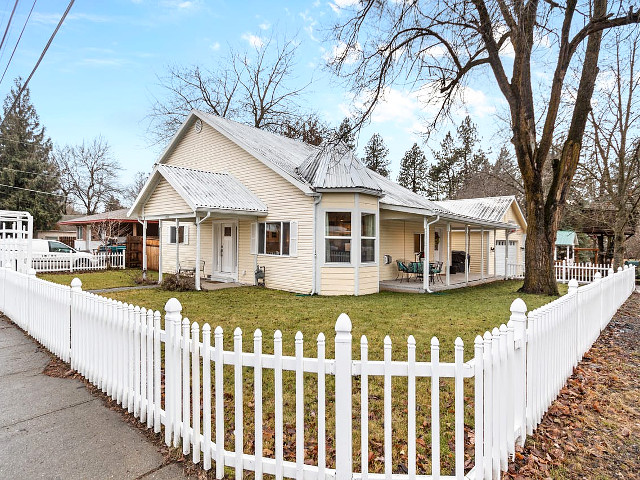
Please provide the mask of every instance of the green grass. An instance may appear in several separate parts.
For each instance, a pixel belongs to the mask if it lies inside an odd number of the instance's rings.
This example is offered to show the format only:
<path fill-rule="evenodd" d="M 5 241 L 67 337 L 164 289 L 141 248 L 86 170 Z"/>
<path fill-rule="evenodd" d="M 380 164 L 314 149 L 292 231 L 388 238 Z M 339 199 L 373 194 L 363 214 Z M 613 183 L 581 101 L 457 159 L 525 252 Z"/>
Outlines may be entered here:
<path fill-rule="evenodd" d="M 82 286 L 83 290 L 91 290 L 123 287 L 136 286 L 136 280 L 141 277 L 141 269 L 114 269 L 112 270 L 71 273 L 48 273 L 38 274 L 38 277 L 59 284 L 69 285 L 74 278 L 79 278 L 82 282 Z M 148 278 L 157 281 L 158 275 L 156 271 L 148 271 Z"/>

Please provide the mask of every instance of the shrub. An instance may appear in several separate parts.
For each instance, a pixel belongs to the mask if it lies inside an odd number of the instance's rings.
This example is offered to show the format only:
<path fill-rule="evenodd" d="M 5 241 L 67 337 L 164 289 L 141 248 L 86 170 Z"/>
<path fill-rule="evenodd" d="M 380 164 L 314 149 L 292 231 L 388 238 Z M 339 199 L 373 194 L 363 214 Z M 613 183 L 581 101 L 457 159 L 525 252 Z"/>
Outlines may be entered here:
<path fill-rule="evenodd" d="M 195 277 L 187 276 L 176 274 L 164 276 L 161 286 L 162 290 L 173 291 L 178 291 L 178 292 L 195 290 Z"/>

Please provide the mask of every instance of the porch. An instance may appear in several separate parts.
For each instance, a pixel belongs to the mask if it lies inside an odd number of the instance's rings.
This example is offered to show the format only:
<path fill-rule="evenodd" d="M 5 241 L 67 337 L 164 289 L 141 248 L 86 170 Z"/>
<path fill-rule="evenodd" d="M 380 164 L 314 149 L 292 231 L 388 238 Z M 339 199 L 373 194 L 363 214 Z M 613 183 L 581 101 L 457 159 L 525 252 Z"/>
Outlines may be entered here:
<path fill-rule="evenodd" d="M 442 278 L 437 278 L 433 281 L 429 281 L 429 288 L 432 292 L 436 292 L 467 287 L 468 286 L 475 286 L 496 281 L 497 280 L 502 280 L 506 277 L 500 276 L 484 276 L 479 273 L 474 273 L 470 272 L 467 280 L 465 273 L 451 274 L 449 284 Z M 393 279 L 380 281 L 380 291 L 386 291 L 410 293 L 425 293 L 424 285 L 422 279 L 415 278 L 405 279 Z"/>

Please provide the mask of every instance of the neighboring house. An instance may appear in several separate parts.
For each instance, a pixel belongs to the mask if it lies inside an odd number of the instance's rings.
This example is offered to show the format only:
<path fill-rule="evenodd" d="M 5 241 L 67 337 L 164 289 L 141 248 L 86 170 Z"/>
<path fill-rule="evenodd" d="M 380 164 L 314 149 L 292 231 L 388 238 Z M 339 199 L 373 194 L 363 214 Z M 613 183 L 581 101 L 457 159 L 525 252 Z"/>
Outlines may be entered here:
<path fill-rule="evenodd" d="M 61 225 L 74 230 L 76 238 L 74 248 L 81 251 L 93 251 L 106 243 L 110 239 L 118 243 L 124 243 L 128 235 L 138 236 L 142 236 L 142 226 L 138 220 L 127 216 L 127 209 L 119 209 L 119 210 L 84 216 L 78 216 L 75 218 L 59 222 Z M 150 236 L 158 236 L 158 221 L 149 223 L 147 234 Z"/>
<path fill-rule="evenodd" d="M 77 231 L 75 227 L 65 222 L 70 221 L 81 216 L 82 215 L 63 215 L 59 221 L 54 226 L 51 230 L 42 231 L 38 231 L 35 238 L 41 239 L 54 240 L 59 241 L 73 247 L 77 235 Z"/>
<path fill-rule="evenodd" d="M 203 272 L 208 279 L 254 285 L 256 265 L 265 266 L 267 287 L 297 292 L 330 295 L 356 295 L 378 292 L 382 282 L 398 277 L 397 259 L 415 260 L 416 236 L 427 261 L 443 261 L 449 284 L 450 245 L 444 232 L 470 228 L 470 250 L 481 252 L 477 262 L 486 277 L 493 268 L 490 235 L 494 229 L 504 232 L 521 229 L 523 223 L 504 221 L 504 214 L 498 219 L 474 217 L 465 212 L 455 212 L 410 191 L 368 169 L 348 149 L 315 147 L 215 116 L 193 110 L 167 147 L 128 214 L 132 219 L 160 221 L 160 274 L 204 267 Z M 429 278 L 427 274 L 421 284 L 429 292 Z M 473 235 L 483 229 L 486 235 Z"/>
<path fill-rule="evenodd" d="M 575 261 L 575 249 L 578 245 L 578 241 L 576 231 L 558 230 L 556 237 L 554 253 L 554 260 L 565 260 L 569 262 Z"/>
<path fill-rule="evenodd" d="M 483 234 L 487 236 L 485 242 L 480 241 L 482 232 L 477 229 L 471 230 L 469 253 L 471 257 L 470 266 L 470 272 L 479 273 L 481 268 L 479 261 L 482 255 L 480 248 L 481 243 L 491 246 L 488 253 L 491 257 L 489 264 L 489 274 L 494 274 L 494 264 L 497 275 L 503 276 L 505 272 L 505 258 L 509 265 L 522 266 L 525 260 L 525 244 L 527 223 L 523 213 L 514 195 L 471 199 L 451 200 L 435 202 L 453 212 L 487 220 L 513 224 L 514 228 L 510 230 L 490 230 Z M 451 233 L 452 250 L 465 250 L 465 232 L 459 230 Z"/>

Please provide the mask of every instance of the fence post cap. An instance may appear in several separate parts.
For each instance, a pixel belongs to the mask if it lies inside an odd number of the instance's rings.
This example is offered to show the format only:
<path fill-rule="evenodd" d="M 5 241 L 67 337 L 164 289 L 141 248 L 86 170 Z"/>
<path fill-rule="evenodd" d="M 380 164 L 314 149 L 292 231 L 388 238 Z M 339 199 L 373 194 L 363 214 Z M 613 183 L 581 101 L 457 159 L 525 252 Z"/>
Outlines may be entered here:
<path fill-rule="evenodd" d="M 191 327 L 192 332 L 197 332 L 199 329 L 199 325 L 198 323 L 194 321 Z"/>
<path fill-rule="evenodd" d="M 297 343 L 301 343 L 303 340 L 303 335 L 301 331 L 297 331 L 295 335 L 295 342 Z"/>
<path fill-rule="evenodd" d="M 464 346 L 464 344 L 463 340 L 459 337 L 458 336 L 455 340 L 454 345 L 459 348 Z"/>
<path fill-rule="evenodd" d="M 210 333 L 211 328 L 209 324 L 207 323 L 205 323 L 202 328 L 202 331 L 204 335 L 209 335 Z"/>
<path fill-rule="evenodd" d="M 474 342 L 475 346 L 482 346 L 484 341 L 482 336 L 481 335 L 477 335 Z"/>
<path fill-rule="evenodd" d="M 172 297 L 166 302 L 165 307 L 165 311 L 168 313 L 177 313 L 181 312 L 182 308 L 182 306 L 180 302 L 174 297 Z"/>
<path fill-rule="evenodd" d="M 335 325 L 335 330 L 338 334 L 338 332 L 350 333 L 352 330 L 352 325 L 351 321 L 349 317 L 346 313 L 341 313 L 338 318 Z"/>
<path fill-rule="evenodd" d="M 595 273 L 594 277 L 594 281 L 601 280 L 602 276 L 601 271 L 600 273 L 599 271 Z"/>
<path fill-rule="evenodd" d="M 33 268 L 29 268 L 27 273 L 28 273 L 29 276 L 35 276 L 36 274 L 36 270 Z"/>
<path fill-rule="evenodd" d="M 261 339 L 263 335 L 261 329 L 260 330 L 259 328 L 254 331 L 254 339 Z"/>
<path fill-rule="evenodd" d="M 578 283 L 577 279 L 573 278 L 569 281 L 568 285 L 569 293 L 573 293 L 573 292 L 577 291 L 578 287 Z"/>
<path fill-rule="evenodd" d="M 325 337 L 324 333 L 320 332 L 317 337 L 317 342 L 320 343 L 324 344 L 325 342 Z"/>
<path fill-rule="evenodd" d="M 610 275 L 614 274 L 614 270 L 611 266 L 608 270 L 608 274 Z"/>
<path fill-rule="evenodd" d="M 80 290 L 82 286 L 82 283 L 80 279 L 76 277 L 71 281 L 71 288 L 74 290 Z"/>
<path fill-rule="evenodd" d="M 617 271 L 620 272 L 622 271 L 622 267 L 620 266 L 619 265 Z"/>
<path fill-rule="evenodd" d="M 439 342 L 438 338 L 434 336 L 431 340 L 431 347 L 433 348 L 438 347 L 439 349 Z"/>
<path fill-rule="evenodd" d="M 526 314 L 527 310 L 527 308 L 526 304 L 522 299 L 518 297 L 512 303 L 510 307 L 510 310 L 512 314 L 522 314 L 522 315 Z"/>

